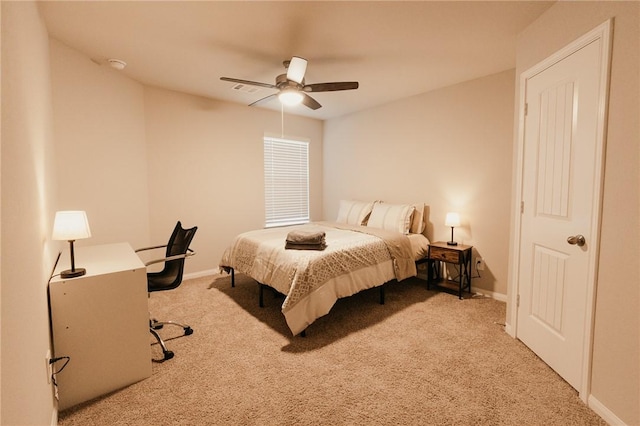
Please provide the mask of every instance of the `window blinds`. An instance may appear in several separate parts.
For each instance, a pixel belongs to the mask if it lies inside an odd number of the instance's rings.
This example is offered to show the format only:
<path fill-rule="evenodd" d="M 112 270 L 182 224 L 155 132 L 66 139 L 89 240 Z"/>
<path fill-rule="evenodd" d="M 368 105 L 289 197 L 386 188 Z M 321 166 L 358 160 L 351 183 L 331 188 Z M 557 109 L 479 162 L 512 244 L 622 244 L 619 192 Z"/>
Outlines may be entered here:
<path fill-rule="evenodd" d="M 271 227 L 309 222 L 309 184 L 308 161 L 308 142 L 271 138 L 264 137 L 264 144 L 265 204 L 266 220 L 265 227 Z"/>

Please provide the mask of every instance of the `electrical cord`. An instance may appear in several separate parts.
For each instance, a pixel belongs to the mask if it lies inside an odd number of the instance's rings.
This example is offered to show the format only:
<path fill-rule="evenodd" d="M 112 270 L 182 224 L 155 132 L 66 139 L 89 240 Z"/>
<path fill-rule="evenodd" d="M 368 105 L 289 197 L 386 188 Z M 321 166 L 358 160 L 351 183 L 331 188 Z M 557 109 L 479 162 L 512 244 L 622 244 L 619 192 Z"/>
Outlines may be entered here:
<path fill-rule="evenodd" d="M 452 277 L 449 278 L 449 280 L 455 281 L 459 279 L 460 275 L 460 271 L 458 265 L 454 264 L 449 264 L 455 271 L 456 275 Z M 475 269 L 476 274 L 471 276 L 470 278 L 481 278 L 480 271 L 479 273 L 478 265 L 476 264 L 474 269 Z"/>
<path fill-rule="evenodd" d="M 53 371 L 51 379 L 52 379 L 52 383 L 57 387 L 56 376 L 57 374 L 62 372 L 70 361 L 70 357 L 68 356 L 61 356 L 63 357 L 59 357 L 53 358 L 49 360 L 49 364 L 54 364 L 58 362 L 63 360 L 65 361 L 61 368 L 60 369 L 56 371 L 56 370 Z"/>
<path fill-rule="evenodd" d="M 446 274 L 445 278 L 449 280 L 454 281 L 458 280 L 460 276 L 460 272 L 458 268 L 458 265 L 454 264 L 446 264 L 445 268 Z M 456 275 L 452 277 L 449 273 L 449 267 L 450 267 L 455 270 Z"/>
<path fill-rule="evenodd" d="M 54 275 L 55 268 L 56 268 L 62 253 L 60 250 L 58 253 L 52 269 L 50 277 L 48 281 L 49 284 L 53 278 L 60 275 L 60 273 Z"/>

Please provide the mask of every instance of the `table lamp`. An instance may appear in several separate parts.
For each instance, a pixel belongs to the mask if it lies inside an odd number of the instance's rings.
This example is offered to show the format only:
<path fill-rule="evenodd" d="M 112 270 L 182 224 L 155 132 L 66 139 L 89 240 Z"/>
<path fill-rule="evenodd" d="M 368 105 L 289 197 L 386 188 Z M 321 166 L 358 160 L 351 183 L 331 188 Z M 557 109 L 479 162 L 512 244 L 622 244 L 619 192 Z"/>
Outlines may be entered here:
<path fill-rule="evenodd" d="M 454 212 L 450 212 L 446 214 L 445 226 L 451 227 L 451 241 L 448 241 L 447 244 L 452 246 L 456 246 L 457 244 L 458 243 L 453 240 L 454 236 L 454 227 L 456 227 L 460 226 L 460 218 L 458 213 Z"/>
<path fill-rule="evenodd" d="M 52 238 L 54 240 L 64 240 L 69 241 L 70 247 L 70 251 L 71 269 L 63 271 L 60 273 L 61 278 L 72 278 L 84 275 L 87 271 L 83 268 L 76 268 L 74 256 L 74 241 L 78 239 L 82 239 L 91 237 L 90 229 L 85 211 L 58 211 L 55 215 Z"/>

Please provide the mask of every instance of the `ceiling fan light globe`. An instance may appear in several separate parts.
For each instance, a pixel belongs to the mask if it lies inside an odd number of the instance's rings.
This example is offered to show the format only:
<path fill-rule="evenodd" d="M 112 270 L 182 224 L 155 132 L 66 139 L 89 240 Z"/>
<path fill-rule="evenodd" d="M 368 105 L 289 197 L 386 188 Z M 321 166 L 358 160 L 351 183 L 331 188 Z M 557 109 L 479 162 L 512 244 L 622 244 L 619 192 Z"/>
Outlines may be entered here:
<path fill-rule="evenodd" d="M 304 95 L 297 91 L 290 90 L 286 90 L 278 94 L 278 99 L 279 97 L 280 102 L 286 105 L 291 106 L 297 105 L 301 103 Z"/>

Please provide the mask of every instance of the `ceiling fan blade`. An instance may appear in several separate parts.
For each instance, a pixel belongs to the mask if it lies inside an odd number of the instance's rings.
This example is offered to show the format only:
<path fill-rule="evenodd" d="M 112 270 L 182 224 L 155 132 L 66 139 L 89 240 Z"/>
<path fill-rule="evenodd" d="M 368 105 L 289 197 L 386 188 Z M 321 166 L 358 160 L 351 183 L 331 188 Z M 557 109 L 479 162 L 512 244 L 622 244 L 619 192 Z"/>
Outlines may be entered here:
<path fill-rule="evenodd" d="M 287 72 L 287 79 L 294 81 L 299 84 L 303 82 L 307 66 L 307 60 L 299 57 L 293 56 L 289 64 Z"/>
<path fill-rule="evenodd" d="M 254 105 L 265 103 L 273 98 L 277 96 L 277 94 L 274 94 L 267 96 L 256 101 L 248 105 L 251 106 L 256 106 Z"/>
<path fill-rule="evenodd" d="M 302 102 L 304 105 L 313 110 L 317 110 L 317 109 L 321 108 L 321 104 L 319 103 L 313 98 L 305 93 L 301 92 L 304 96 Z"/>
<path fill-rule="evenodd" d="M 334 91 L 351 90 L 356 89 L 360 86 L 358 82 L 331 82 L 329 83 L 319 83 L 306 85 L 302 88 L 306 92 L 323 92 Z"/>
<path fill-rule="evenodd" d="M 220 80 L 238 83 L 249 85 L 258 86 L 268 88 L 275 89 L 277 88 L 275 85 L 271 84 L 257 82 L 239 79 L 224 77 L 220 77 Z"/>

